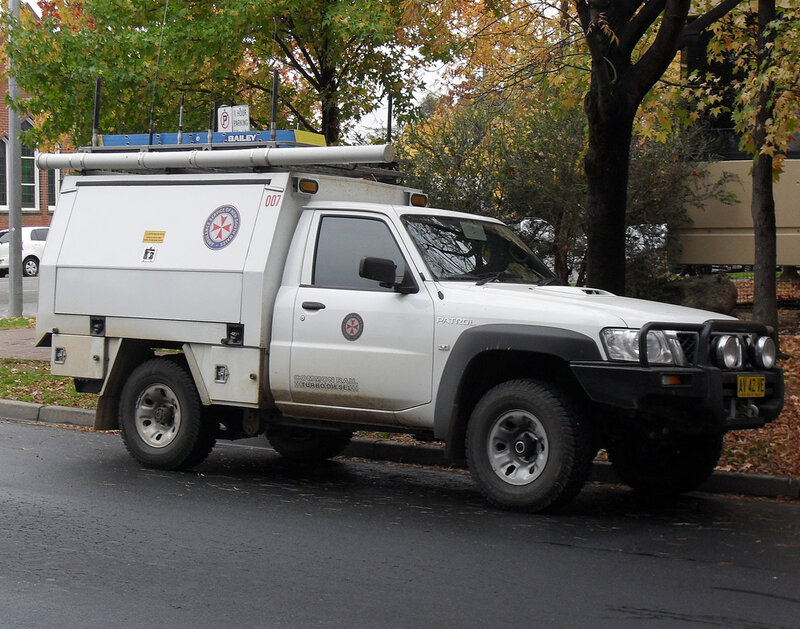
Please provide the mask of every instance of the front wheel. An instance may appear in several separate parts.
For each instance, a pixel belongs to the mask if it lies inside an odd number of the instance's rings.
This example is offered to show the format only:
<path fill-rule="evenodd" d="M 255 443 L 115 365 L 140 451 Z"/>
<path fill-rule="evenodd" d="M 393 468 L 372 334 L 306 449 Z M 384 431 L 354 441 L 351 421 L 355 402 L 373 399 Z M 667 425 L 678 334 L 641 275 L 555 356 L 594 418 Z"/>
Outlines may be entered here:
<path fill-rule="evenodd" d="M 274 426 L 267 431 L 267 438 L 275 450 L 283 457 L 298 462 L 308 463 L 319 462 L 334 457 L 341 453 L 351 441 L 352 431 L 340 431 Z"/>
<path fill-rule="evenodd" d="M 697 488 L 709 477 L 715 468 L 721 455 L 723 442 L 723 434 L 683 436 L 650 440 L 643 436 L 636 437 L 632 435 L 609 443 L 607 451 L 614 470 L 625 484 L 640 492 L 655 495 L 668 496 L 681 494 Z"/>
<path fill-rule="evenodd" d="M 534 380 L 516 380 L 500 384 L 487 392 L 473 410 L 467 429 L 466 451 L 469 468 L 484 497 L 492 504 L 503 508 L 534 512 L 563 505 L 579 493 L 588 476 L 593 456 L 590 432 L 580 413 L 557 388 L 548 383 Z"/>
<path fill-rule="evenodd" d="M 203 408 L 191 377 L 181 364 L 168 358 L 156 358 L 140 364 L 131 374 L 124 386 L 120 397 L 119 422 L 123 441 L 130 454 L 138 461 L 148 467 L 173 470 L 190 468 L 203 462 L 213 447 L 216 436 L 215 425 L 204 417 Z"/>

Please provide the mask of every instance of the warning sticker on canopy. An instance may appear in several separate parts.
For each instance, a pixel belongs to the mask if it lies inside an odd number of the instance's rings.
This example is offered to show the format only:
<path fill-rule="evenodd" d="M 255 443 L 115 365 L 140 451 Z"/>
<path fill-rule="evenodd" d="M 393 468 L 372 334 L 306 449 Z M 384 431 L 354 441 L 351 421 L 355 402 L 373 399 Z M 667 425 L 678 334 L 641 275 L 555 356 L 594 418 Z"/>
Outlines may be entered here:
<path fill-rule="evenodd" d="M 206 221 L 203 236 L 204 242 L 208 248 L 216 250 L 221 249 L 229 245 L 234 239 L 238 232 L 240 224 L 240 216 L 238 211 L 233 205 L 223 205 L 213 211 Z"/>
<path fill-rule="evenodd" d="M 155 244 L 164 242 L 165 235 L 166 231 L 145 230 L 142 242 Z"/>

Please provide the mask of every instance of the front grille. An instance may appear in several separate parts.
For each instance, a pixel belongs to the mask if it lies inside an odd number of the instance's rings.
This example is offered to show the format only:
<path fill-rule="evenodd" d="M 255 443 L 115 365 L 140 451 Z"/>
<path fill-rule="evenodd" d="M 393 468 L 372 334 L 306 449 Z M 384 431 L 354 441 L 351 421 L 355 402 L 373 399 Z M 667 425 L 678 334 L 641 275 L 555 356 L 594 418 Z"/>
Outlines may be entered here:
<path fill-rule="evenodd" d="M 696 355 L 699 338 L 699 334 L 696 332 L 678 332 L 677 334 L 678 340 L 683 351 L 686 359 L 689 364 L 694 364 L 696 361 Z"/>

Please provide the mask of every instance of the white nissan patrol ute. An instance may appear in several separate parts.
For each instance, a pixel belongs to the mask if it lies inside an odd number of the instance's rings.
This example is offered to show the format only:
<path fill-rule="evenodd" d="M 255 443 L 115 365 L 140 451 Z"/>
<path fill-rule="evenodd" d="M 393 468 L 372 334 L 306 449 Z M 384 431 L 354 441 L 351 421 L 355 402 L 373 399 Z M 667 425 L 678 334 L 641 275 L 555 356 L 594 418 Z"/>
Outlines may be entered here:
<path fill-rule="evenodd" d="M 95 428 L 120 429 L 127 449 L 143 466 L 183 470 L 201 464 L 217 440 L 265 435 L 280 455 L 304 461 L 322 460 L 343 452 L 355 430 L 397 431 L 444 442 L 450 459 L 465 459 L 485 499 L 502 508 L 538 511 L 563 505 L 581 490 L 598 449 L 605 448 L 615 469 L 626 483 L 643 492 L 673 494 L 697 488 L 716 467 L 726 430 L 760 427 L 776 418 L 783 405 L 783 376 L 776 364 L 776 332 L 763 325 L 683 307 L 619 297 L 601 290 L 558 285 L 554 275 L 508 227 L 493 219 L 427 207 L 421 191 L 376 181 L 374 164 L 392 161 L 392 147 L 177 147 L 39 155 L 38 167 L 78 171 L 64 180 L 42 261 L 37 326 L 38 345 L 52 346 L 52 373 L 74 377 L 78 391 L 100 393 Z"/>

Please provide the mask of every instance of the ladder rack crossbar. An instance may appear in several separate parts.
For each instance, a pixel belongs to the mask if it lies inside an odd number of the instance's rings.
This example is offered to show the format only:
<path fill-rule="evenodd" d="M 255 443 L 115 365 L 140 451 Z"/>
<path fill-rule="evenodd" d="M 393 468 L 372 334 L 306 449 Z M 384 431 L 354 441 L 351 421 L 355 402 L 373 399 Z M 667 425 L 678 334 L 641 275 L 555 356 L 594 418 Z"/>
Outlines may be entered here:
<path fill-rule="evenodd" d="M 102 170 L 140 171 L 174 169 L 211 169 L 281 167 L 315 165 L 392 163 L 394 156 L 394 151 L 390 143 L 385 145 L 337 146 L 234 148 L 216 151 L 198 149 L 173 151 L 135 150 L 116 152 L 42 153 L 37 156 L 36 162 L 39 169 Z"/>

